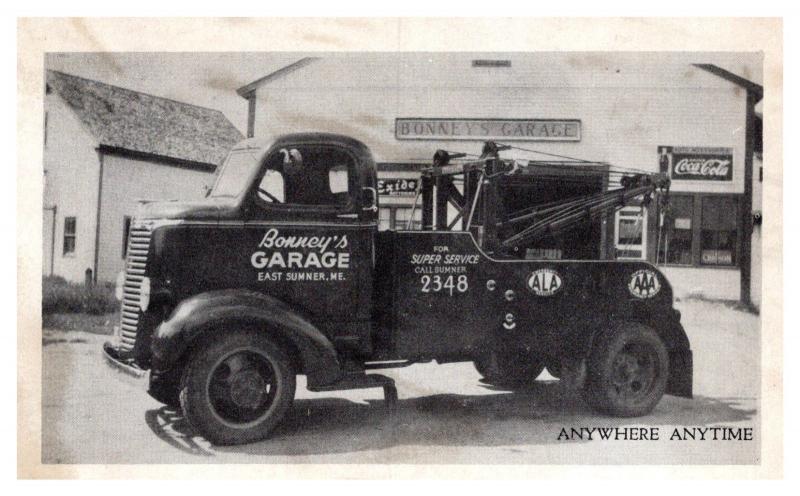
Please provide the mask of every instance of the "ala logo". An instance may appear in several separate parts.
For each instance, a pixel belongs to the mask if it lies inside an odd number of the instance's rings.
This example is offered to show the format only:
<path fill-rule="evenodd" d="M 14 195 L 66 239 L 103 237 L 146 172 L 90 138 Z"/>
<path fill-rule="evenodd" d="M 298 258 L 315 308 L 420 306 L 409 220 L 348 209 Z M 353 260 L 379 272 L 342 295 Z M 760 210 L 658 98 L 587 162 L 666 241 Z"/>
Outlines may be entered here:
<path fill-rule="evenodd" d="M 539 296 L 552 296 L 560 290 L 563 284 L 561 277 L 555 270 L 545 268 L 534 271 L 528 278 L 527 283 L 528 288 L 535 294 Z"/>
<path fill-rule="evenodd" d="M 661 289 L 658 277 L 652 270 L 642 269 L 633 273 L 628 285 L 628 289 L 633 296 L 644 299 L 654 297 Z"/>

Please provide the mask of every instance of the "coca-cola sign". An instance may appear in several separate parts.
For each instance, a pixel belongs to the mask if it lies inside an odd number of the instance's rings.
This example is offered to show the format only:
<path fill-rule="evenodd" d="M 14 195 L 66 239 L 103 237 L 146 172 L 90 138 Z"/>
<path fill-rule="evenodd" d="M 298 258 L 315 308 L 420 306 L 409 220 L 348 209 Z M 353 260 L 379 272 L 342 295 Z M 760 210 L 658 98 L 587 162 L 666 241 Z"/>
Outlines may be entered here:
<path fill-rule="evenodd" d="M 733 176 L 733 152 L 732 148 L 708 147 L 678 147 L 662 146 L 658 148 L 660 166 L 663 173 L 668 171 L 672 180 L 731 181 Z"/>

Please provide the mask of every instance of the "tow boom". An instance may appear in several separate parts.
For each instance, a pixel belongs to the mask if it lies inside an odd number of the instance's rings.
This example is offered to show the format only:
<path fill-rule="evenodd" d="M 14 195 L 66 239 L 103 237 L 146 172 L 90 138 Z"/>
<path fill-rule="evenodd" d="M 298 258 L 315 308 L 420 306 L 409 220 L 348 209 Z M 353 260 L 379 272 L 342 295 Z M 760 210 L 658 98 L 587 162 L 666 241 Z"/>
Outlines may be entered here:
<path fill-rule="evenodd" d="M 663 206 L 667 200 L 670 182 L 666 174 L 618 168 L 606 163 L 572 159 L 565 161 L 523 161 L 499 158 L 499 152 L 515 147 L 487 142 L 479 159 L 455 164 L 450 161 L 466 158 L 467 154 L 438 150 L 434 156 L 432 166 L 423 170 L 421 184 L 416 197 L 422 196 L 423 229 L 453 229 L 460 219 L 465 230 L 470 230 L 476 210 L 483 210 L 484 219 L 482 223 L 488 234 L 495 233 L 496 240 L 486 240 L 493 248 L 514 250 L 546 237 L 557 236 L 588 222 L 598 219 L 641 198 L 641 205 L 648 205 L 656 195 Z M 597 193 L 572 197 L 534 205 L 512 212 L 500 212 L 495 208 L 497 202 L 484 197 L 497 193 L 497 180 L 504 176 L 511 176 L 558 168 L 563 171 L 565 167 L 574 173 L 571 180 L 583 177 L 581 166 L 587 165 L 602 166 L 607 179 L 606 184 L 615 183 L 616 187 Z M 457 214 L 454 220 L 446 222 L 448 204 L 456 208 Z M 454 181 L 464 180 L 463 193 L 454 186 Z M 505 237 L 500 233 L 514 231 Z M 435 187 L 436 196 L 430 191 Z M 437 218 L 434 222 L 434 211 Z"/>

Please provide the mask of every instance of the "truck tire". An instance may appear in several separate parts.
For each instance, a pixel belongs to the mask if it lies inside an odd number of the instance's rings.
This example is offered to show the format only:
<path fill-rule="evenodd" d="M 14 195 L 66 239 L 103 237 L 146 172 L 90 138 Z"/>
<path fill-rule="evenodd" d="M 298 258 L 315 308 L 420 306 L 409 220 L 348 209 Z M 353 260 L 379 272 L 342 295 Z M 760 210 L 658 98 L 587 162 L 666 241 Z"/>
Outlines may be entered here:
<path fill-rule="evenodd" d="M 233 445 L 264 439 L 281 420 L 291 406 L 295 391 L 295 371 L 287 353 L 262 333 L 250 331 L 228 331 L 199 348 L 191 357 L 182 377 L 180 392 L 180 402 L 184 415 L 191 425 L 214 445 Z"/>
<path fill-rule="evenodd" d="M 532 383 L 542 372 L 545 368 L 543 362 L 537 357 L 525 352 L 493 352 L 477 358 L 474 362 L 475 368 L 487 383 L 500 386 L 520 386 Z"/>
<path fill-rule="evenodd" d="M 583 391 L 585 399 L 590 406 L 601 413 L 623 417 L 633 417 L 645 415 L 651 412 L 664 394 L 669 374 L 669 362 L 667 350 L 661 338 L 650 328 L 642 324 L 629 322 L 616 325 L 598 337 L 587 362 L 587 376 Z"/>

